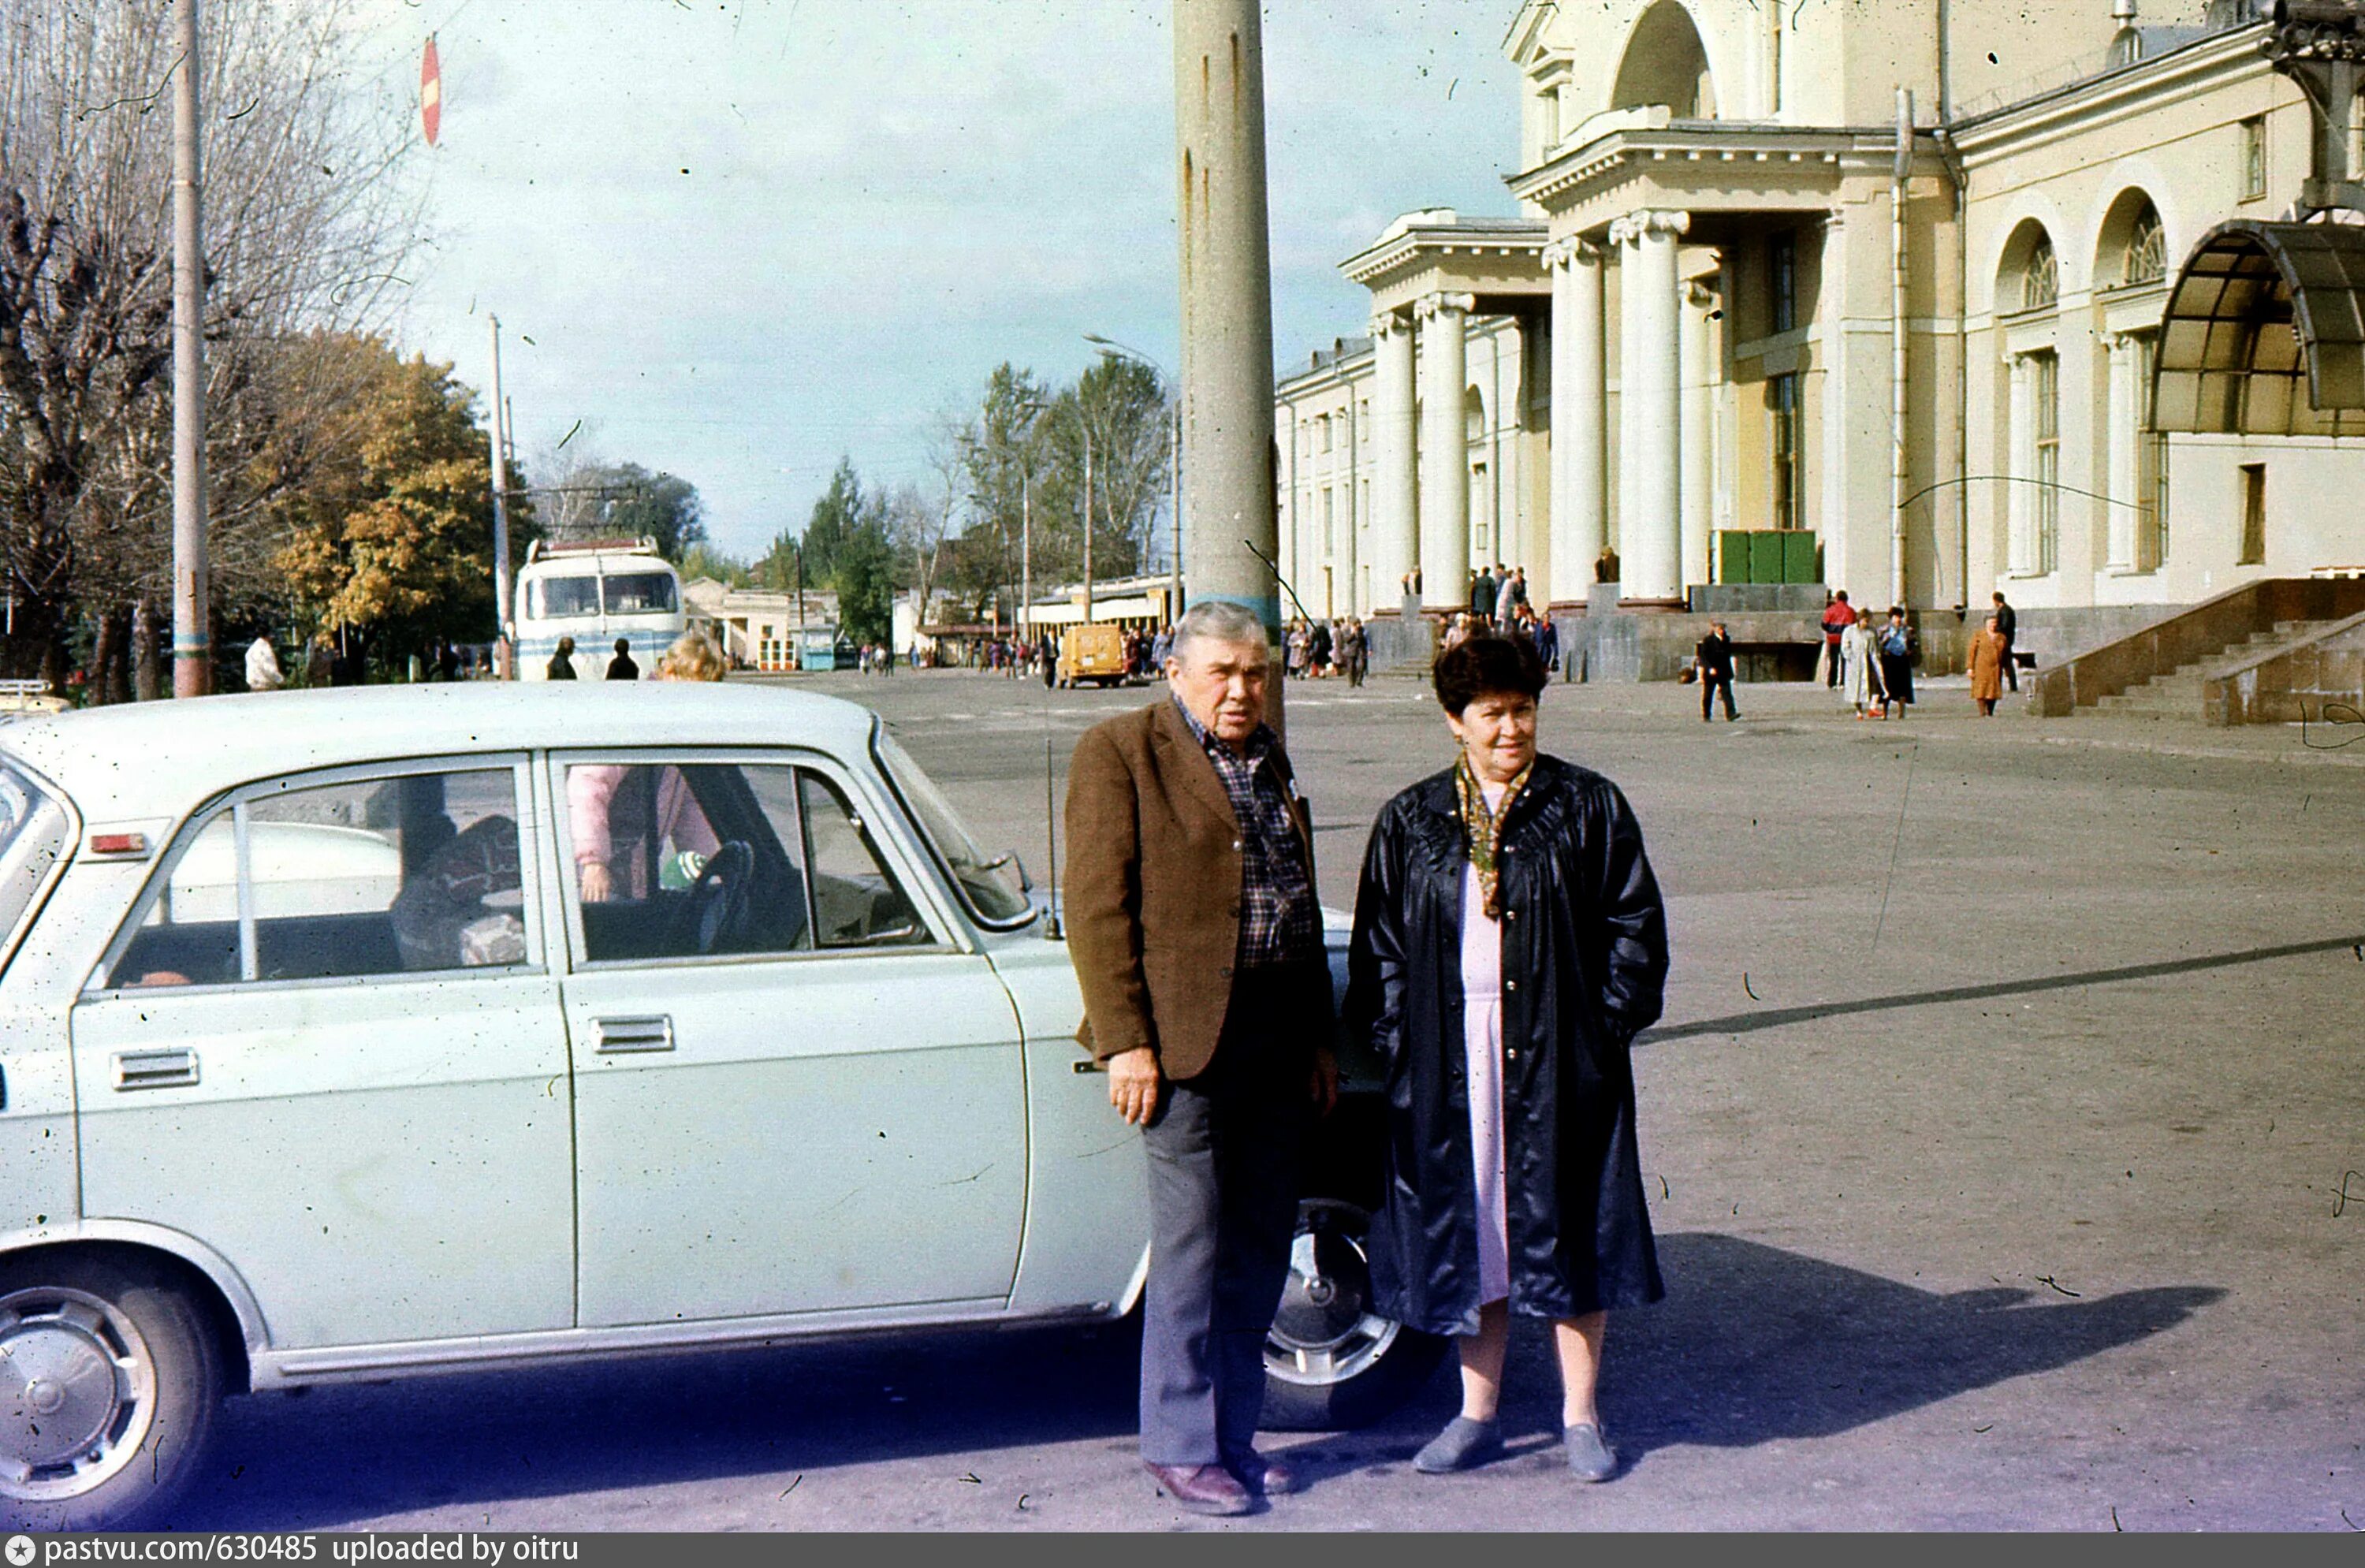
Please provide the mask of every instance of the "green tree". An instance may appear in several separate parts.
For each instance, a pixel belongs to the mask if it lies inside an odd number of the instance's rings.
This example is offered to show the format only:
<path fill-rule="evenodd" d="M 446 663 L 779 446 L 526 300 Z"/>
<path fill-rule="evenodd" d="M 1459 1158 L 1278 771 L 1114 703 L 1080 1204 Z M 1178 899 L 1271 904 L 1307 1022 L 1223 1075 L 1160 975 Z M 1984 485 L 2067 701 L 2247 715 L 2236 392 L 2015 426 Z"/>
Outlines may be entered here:
<path fill-rule="evenodd" d="M 489 442 L 476 417 L 475 392 L 453 378 L 452 366 L 401 355 L 376 337 L 340 335 L 320 340 L 319 350 L 342 356 L 347 377 L 362 388 L 336 410 L 330 451 L 281 505 L 289 537 L 274 560 L 300 631 L 349 636 L 405 652 L 436 640 L 480 641 L 493 632 Z M 511 512 L 517 550 L 534 533 L 530 507 Z"/>
<path fill-rule="evenodd" d="M 685 583 L 701 577 L 712 578 L 732 588 L 743 588 L 750 586 L 754 574 L 749 564 L 717 549 L 710 543 L 702 539 L 688 545 L 676 564 Z"/>
<path fill-rule="evenodd" d="M 686 549 L 706 539 L 701 500 L 694 484 L 669 473 L 651 472 L 634 462 L 588 465 L 567 476 L 566 486 L 582 504 L 571 509 L 570 533 L 584 537 L 654 539 L 661 554 L 678 565 Z"/>

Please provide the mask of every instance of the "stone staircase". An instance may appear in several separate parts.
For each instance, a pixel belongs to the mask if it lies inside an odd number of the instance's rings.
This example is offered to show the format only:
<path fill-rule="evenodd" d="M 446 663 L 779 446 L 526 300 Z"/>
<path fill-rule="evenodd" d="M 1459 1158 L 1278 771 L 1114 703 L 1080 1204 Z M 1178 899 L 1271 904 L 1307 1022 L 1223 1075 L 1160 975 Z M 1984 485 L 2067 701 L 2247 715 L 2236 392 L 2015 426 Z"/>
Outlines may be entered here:
<path fill-rule="evenodd" d="M 2317 637 L 2338 622 L 2332 620 L 2286 620 L 2274 622 L 2270 630 L 2257 632 L 2214 653 L 2099 700 L 2093 708 L 2098 713 L 2203 722 L 2204 716 L 2203 689 L 2207 680 L 2222 667 L 2275 655 Z"/>

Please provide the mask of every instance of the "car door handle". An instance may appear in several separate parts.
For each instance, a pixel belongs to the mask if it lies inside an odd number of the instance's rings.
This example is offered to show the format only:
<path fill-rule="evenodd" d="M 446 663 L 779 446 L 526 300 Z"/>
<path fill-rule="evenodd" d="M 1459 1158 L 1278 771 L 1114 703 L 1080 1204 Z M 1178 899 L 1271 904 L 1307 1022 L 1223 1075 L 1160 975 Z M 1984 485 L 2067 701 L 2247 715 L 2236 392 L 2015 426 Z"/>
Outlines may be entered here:
<path fill-rule="evenodd" d="M 597 1051 L 600 1054 L 624 1054 L 670 1051 L 676 1047 L 670 1016 L 652 1016 L 604 1018 L 594 1021 L 598 1037 Z"/>
<path fill-rule="evenodd" d="M 195 1085 L 200 1079 L 199 1061 L 196 1051 L 177 1048 L 115 1053 L 110 1058 L 113 1089 L 121 1092 Z"/>

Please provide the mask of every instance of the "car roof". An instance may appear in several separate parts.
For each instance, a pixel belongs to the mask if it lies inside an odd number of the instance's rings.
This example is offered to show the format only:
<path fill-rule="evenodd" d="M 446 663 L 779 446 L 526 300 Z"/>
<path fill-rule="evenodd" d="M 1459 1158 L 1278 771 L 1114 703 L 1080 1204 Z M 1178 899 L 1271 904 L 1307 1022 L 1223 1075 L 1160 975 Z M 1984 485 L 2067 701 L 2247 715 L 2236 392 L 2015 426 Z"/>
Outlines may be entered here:
<path fill-rule="evenodd" d="M 751 682 L 460 682 L 245 694 L 122 705 L 17 721 L 0 728 L 0 748 L 64 790 L 86 817 L 97 820 L 177 816 L 225 789 L 284 774 L 415 756 L 603 746 L 806 745 L 844 756 L 865 751 L 874 719 L 869 710 L 835 699 Z"/>

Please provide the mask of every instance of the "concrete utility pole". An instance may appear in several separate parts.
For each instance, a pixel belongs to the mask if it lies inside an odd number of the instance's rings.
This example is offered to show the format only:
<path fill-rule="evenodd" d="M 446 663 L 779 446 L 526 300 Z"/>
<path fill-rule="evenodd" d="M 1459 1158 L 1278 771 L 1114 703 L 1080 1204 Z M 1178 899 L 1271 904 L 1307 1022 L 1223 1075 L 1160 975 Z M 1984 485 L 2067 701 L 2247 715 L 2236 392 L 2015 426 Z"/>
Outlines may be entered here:
<path fill-rule="evenodd" d="M 1272 316 L 1261 23 L 1258 0 L 1174 0 L 1182 423 L 1193 510 L 1187 577 L 1194 601 L 1223 599 L 1255 610 L 1267 628 L 1269 646 L 1279 643 L 1279 592 L 1273 573 L 1257 555 L 1278 558 L 1273 458 Z M 1270 716 L 1278 728 L 1283 682 L 1271 682 Z"/>
<path fill-rule="evenodd" d="M 490 462 L 493 512 L 493 543 L 497 623 L 496 678 L 506 680 L 514 678 L 514 648 L 510 638 L 513 622 L 513 592 L 506 497 L 508 486 L 504 411 L 506 404 L 501 386 L 499 323 L 497 317 L 488 315 L 492 357 L 491 381 L 492 432 Z"/>
<path fill-rule="evenodd" d="M 174 82 L 173 138 L 174 286 L 173 289 L 174 401 L 174 695 L 178 698 L 203 696 L 211 690 L 207 478 L 205 462 L 204 257 L 202 237 L 202 174 L 199 105 L 198 0 L 173 0 L 178 62 Z"/>

